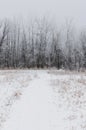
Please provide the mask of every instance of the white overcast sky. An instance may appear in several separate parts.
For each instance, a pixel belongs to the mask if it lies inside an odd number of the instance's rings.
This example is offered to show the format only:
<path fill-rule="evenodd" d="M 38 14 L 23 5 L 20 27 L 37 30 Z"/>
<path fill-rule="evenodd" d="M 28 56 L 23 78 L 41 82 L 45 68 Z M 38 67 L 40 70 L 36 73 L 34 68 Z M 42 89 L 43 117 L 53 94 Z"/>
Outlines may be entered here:
<path fill-rule="evenodd" d="M 50 17 L 56 18 L 57 20 L 62 22 L 66 19 L 73 19 L 77 25 L 82 26 L 86 26 L 86 0 L 0 0 L 0 18 L 4 18 L 7 17 L 5 18 L 20 17 L 35 17 L 33 16 L 41 17 L 45 15 L 49 16 Z"/>

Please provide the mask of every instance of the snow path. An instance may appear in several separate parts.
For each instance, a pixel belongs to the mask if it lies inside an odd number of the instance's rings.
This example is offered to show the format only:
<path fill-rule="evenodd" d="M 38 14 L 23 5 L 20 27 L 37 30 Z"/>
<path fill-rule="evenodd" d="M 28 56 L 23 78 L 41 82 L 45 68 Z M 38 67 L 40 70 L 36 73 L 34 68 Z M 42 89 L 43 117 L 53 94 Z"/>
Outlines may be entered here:
<path fill-rule="evenodd" d="M 31 81 L 30 85 L 25 90 L 21 98 L 21 100 L 19 100 L 13 105 L 13 109 L 9 119 L 8 120 L 4 125 L 4 126 L 3 130 L 57 130 L 57 128 L 63 130 L 64 130 L 64 127 L 62 125 L 62 121 L 60 120 L 61 116 L 60 114 L 59 116 L 59 111 L 57 114 L 57 110 L 55 106 L 52 101 L 53 93 L 52 89 L 48 82 L 49 81 L 49 77 L 47 73 L 41 73 L 41 76 Z"/>
<path fill-rule="evenodd" d="M 0 130 L 86 130 L 86 74 L 84 73 L 74 73 L 68 73 L 56 70 L 21 70 L 15 71 L 11 70 L 13 71 L 5 71 L 0 73 L 0 103 L 0 124 L 1 122 Z M 16 96 L 17 93 L 21 95 L 17 96 L 19 95 Z"/>

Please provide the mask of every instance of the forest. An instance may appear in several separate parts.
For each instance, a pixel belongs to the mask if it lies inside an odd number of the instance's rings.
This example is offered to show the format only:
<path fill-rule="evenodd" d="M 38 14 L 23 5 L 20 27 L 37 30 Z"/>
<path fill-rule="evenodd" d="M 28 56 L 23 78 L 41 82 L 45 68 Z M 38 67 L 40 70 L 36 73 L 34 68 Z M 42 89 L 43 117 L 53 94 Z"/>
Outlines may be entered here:
<path fill-rule="evenodd" d="M 0 68 L 50 68 L 54 67 L 58 69 L 77 70 L 77 71 L 84 70 L 86 69 L 86 29 L 75 29 L 77 28 L 70 23 L 72 22 L 68 22 L 64 25 L 60 27 L 52 22 L 49 21 L 44 18 L 40 19 L 37 19 L 30 23 L 31 22 L 27 22 L 27 24 L 22 23 L 24 22 L 19 22 L 11 20 L 6 19 L 2 20 L 0 20 Z"/>

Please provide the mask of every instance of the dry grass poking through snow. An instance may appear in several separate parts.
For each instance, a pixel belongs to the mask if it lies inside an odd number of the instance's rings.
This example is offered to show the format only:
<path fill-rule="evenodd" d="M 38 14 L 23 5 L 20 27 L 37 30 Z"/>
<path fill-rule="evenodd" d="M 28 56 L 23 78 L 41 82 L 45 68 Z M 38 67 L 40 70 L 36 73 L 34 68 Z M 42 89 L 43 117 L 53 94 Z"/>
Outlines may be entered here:
<path fill-rule="evenodd" d="M 64 121 L 68 121 L 70 125 L 70 129 L 71 130 L 86 130 L 86 73 L 79 73 L 75 72 L 74 73 L 72 72 L 58 71 L 54 70 L 56 71 L 47 72 L 52 75 L 53 79 L 52 78 L 51 83 L 54 93 L 54 102 L 57 107 L 58 104 L 60 108 L 64 117 Z M 69 129 L 65 129 L 68 130 L 69 130 Z M 64 112 L 65 110 L 65 114 Z"/>
<path fill-rule="evenodd" d="M 15 101 L 16 100 L 20 99 L 21 95 L 22 97 L 22 92 L 25 87 L 27 87 L 31 79 L 30 72 L 29 72 L 26 70 L 22 71 L 24 70 L 1 70 L 0 73 L 0 130 L 2 125 L 5 122 L 8 117 L 12 105 Z"/>
<path fill-rule="evenodd" d="M 49 80 L 50 84 L 52 87 L 53 93 L 53 97 L 51 96 L 50 98 L 56 107 L 57 109 L 58 114 L 63 117 L 63 123 L 66 124 L 64 130 L 86 130 L 86 73 L 82 72 L 78 73 L 79 72 L 72 72 L 61 70 L 60 71 L 56 70 L 1 70 L 0 73 L 0 126 L 2 126 L 3 122 L 5 122 L 9 114 L 12 104 L 17 100 L 21 98 L 23 90 L 25 87 L 29 86 L 29 82 L 34 78 L 35 79 L 39 79 L 41 74 L 42 77 L 43 75 L 44 81 L 48 82 L 47 81 Z M 50 89 L 50 86 L 49 87 Z"/>

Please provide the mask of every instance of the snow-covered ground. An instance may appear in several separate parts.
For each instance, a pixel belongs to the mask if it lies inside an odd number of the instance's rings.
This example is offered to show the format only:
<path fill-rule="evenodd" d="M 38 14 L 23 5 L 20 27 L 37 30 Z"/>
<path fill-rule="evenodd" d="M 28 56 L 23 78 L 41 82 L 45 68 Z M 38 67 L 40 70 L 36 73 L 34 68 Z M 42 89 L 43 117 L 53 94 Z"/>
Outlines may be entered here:
<path fill-rule="evenodd" d="M 0 130 L 86 130 L 86 74 L 84 73 L 71 72 L 67 72 L 60 70 L 61 71 L 55 70 L 1 70 L 0 73 Z"/>

